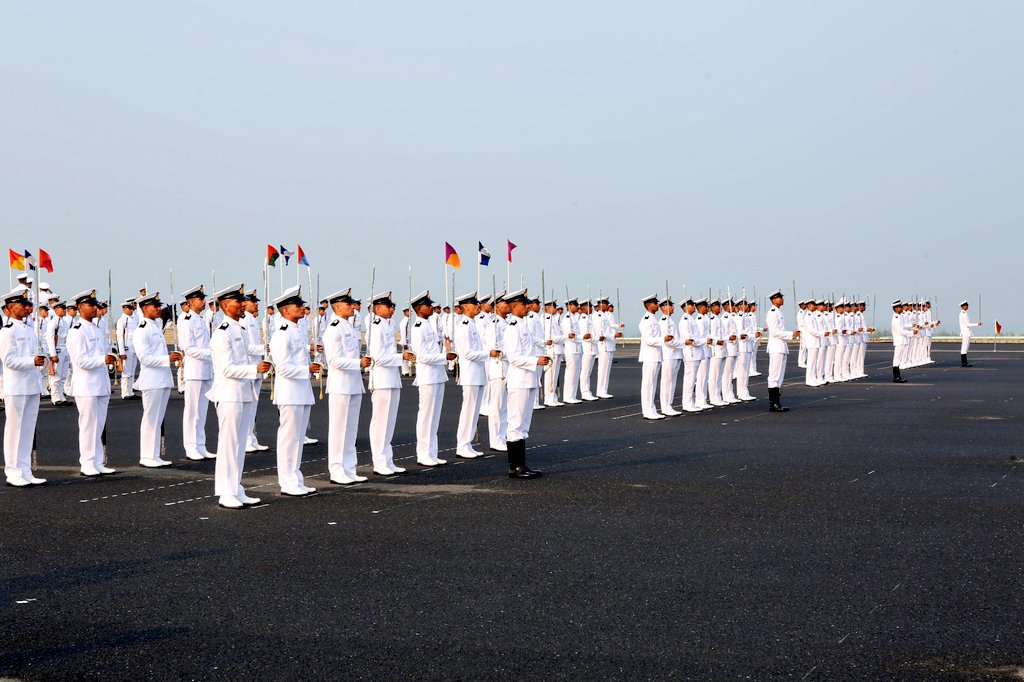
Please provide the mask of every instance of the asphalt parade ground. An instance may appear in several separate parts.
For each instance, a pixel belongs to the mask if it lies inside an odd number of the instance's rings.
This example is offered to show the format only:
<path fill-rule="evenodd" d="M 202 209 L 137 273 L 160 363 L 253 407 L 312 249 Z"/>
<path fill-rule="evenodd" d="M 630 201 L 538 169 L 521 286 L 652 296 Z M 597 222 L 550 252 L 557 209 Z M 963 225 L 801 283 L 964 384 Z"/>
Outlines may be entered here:
<path fill-rule="evenodd" d="M 247 456 L 244 486 L 266 504 L 239 512 L 220 509 L 213 495 L 213 462 L 188 462 L 181 451 L 181 397 L 173 393 L 166 421 L 169 468 L 153 470 L 137 466 L 140 401 L 111 400 L 108 428 L 109 460 L 120 473 L 94 480 L 78 476 L 75 407 L 40 409 L 39 474 L 51 482 L 31 489 L 0 488 L 0 675 L 22 679 L 663 679 L 667 678 L 942 679 L 1012 678 L 1024 668 L 1024 477 L 1021 382 L 1024 352 L 972 349 L 972 369 L 959 368 L 959 347 L 936 346 L 934 365 L 905 371 L 906 385 L 891 384 L 891 345 L 875 343 L 867 353 L 869 379 L 808 389 L 791 354 L 783 397 L 790 413 L 768 413 L 764 375 L 750 380 L 758 401 L 649 423 L 639 415 L 640 370 L 633 351 L 620 352 L 610 380 L 613 399 L 535 412 L 527 461 L 546 475 L 536 481 L 509 480 L 503 454 L 466 462 L 452 456 L 460 392 L 449 382 L 439 434 L 447 467 L 420 468 L 414 457 L 415 388 L 405 385 L 396 430 L 396 459 L 409 473 L 385 480 L 369 473 L 366 436 L 371 404 L 364 398 L 358 447 L 366 484 L 331 486 L 326 475 L 327 402 L 314 406 L 311 432 L 321 443 L 305 447 L 303 472 L 320 494 L 301 500 L 279 496 L 273 451 Z M 261 442 L 273 445 L 277 415 L 265 390 L 256 425 Z M 216 417 L 211 406 L 209 450 L 216 444 Z"/>

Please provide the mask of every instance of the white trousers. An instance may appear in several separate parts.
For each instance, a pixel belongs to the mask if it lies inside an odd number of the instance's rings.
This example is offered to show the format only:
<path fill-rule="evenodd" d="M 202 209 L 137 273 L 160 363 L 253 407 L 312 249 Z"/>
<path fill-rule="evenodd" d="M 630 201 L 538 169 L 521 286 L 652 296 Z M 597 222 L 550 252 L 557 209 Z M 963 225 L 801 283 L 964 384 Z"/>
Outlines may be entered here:
<path fill-rule="evenodd" d="M 244 494 L 244 489 L 241 484 L 245 455 L 245 439 L 247 426 L 251 412 L 256 407 L 254 402 L 221 402 L 216 405 L 219 431 L 215 470 L 215 495 L 219 497 L 224 496 L 238 496 Z"/>
<path fill-rule="evenodd" d="M 80 463 L 83 468 L 96 468 L 103 465 L 104 455 L 102 440 L 102 434 L 109 404 L 109 396 L 81 396 L 76 398 L 76 404 L 79 415 L 78 419 L 79 435 Z"/>
<path fill-rule="evenodd" d="M 961 355 L 966 355 L 968 352 L 971 340 L 971 337 L 967 336 L 968 337 L 962 337 L 960 352 Z"/>
<path fill-rule="evenodd" d="M 837 347 L 834 343 L 826 348 L 824 354 L 822 371 L 824 380 L 828 382 L 833 382 L 837 379 L 834 374 L 834 368 L 835 356 L 837 349 Z"/>
<path fill-rule="evenodd" d="M 894 345 L 893 347 L 894 353 L 892 367 L 905 368 L 907 345 Z"/>
<path fill-rule="evenodd" d="M 846 359 L 849 351 L 850 346 L 847 344 L 840 344 L 836 350 L 833 361 L 833 370 L 832 374 L 836 381 L 841 381 L 848 378 L 844 368 Z"/>
<path fill-rule="evenodd" d="M 591 375 L 597 356 L 584 354 L 582 358 L 580 377 L 580 391 L 582 396 L 587 397 L 592 397 L 593 393 L 591 389 Z"/>
<path fill-rule="evenodd" d="M 612 364 L 613 354 L 611 351 L 603 351 L 598 354 L 598 376 L 597 395 L 609 395 L 608 391 L 610 380 L 610 372 Z"/>
<path fill-rule="evenodd" d="M 733 356 L 727 355 L 723 360 L 723 366 L 721 376 L 721 396 L 724 401 L 731 402 L 735 400 L 733 385 L 735 366 L 738 356 Z"/>
<path fill-rule="evenodd" d="M 565 369 L 563 381 L 563 401 L 576 400 L 579 386 L 581 371 L 581 353 L 565 354 Z"/>
<path fill-rule="evenodd" d="M 562 363 L 563 354 L 554 354 L 552 361 L 545 372 L 543 378 L 545 390 L 544 403 L 553 403 L 558 402 L 558 378 Z"/>
<path fill-rule="evenodd" d="M 480 385 L 462 385 L 462 403 L 457 431 L 457 445 L 456 452 L 466 452 L 471 450 L 478 424 L 480 407 L 482 400 L 484 387 Z"/>
<path fill-rule="evenodd" d="M 768 388 L 778 388 L 782 386 L 784 381 L 786 362 L 788 358 L 788 354 L 784 353 L 769 353 L 769 361 L 768 384 Z"/>
<path fill-rule="evenodd" d="M 483 387 L 483 393 L 480 408 L 480 416 L 488 416 L 490 389 L 490 385 L 489 380 L 485 379 L 485 383 Z"/>
<path fill-rule="evenodd" d="M 329 407 L 328 458 L 329 475 L 333 478 L 343 476 L 351 477 L 356 475 L 357 461 L 356 439 L 362 394 L 351 395 L 330 393 L 328 397 Z"/>
<path fill-rule="evenodd" d="M 658 376 L 661 369 L 662 362 L 655 360 L 646 360 L 641 363 L 642 374 L 641 383 L 641 399 L 642 415 L 647 416 L 653 415 L 657 412 L 656 401 L 656 393 L 658 386 Z"/>
<path fill-rule="evenodd" d="M 301 472 L 302 450 L 312 405 L 278 405 L 279 417 L 279 426 L 277 432 L 276 453 L 279 485 L 283 489 L 300 487 L 304 485 L 304 479 Z M 245 429 L 247 434 L 248 428 L 248 422 Z M 243 451 L 245 443 L 243 439 Z"/>
<path fill-rule="evenodd" d="M 437 459 L 438 451 L 438 439 L 437 435 L 445 388 L 445 383 L 424 384 L 418 387 L 418 407 L 416 427 L 417 442 L 416 447 L 417 460 L 423 462 L 429 462 Z"/>
<path fill-rule="evenodd" d="M 545 379 L 545 366 L 537 365 L 535 369 L 536 383 L 538 387 L 543 386 Z M 542 404 L 542 397 L 541 392 L 539 389 L 535 396 L 535 406 L 539 408 Z"/>
<path fill-rule="evenodd" d="M 707 381 L 709 400 L 712 404 L 718 402 L 722 402 L 721 380 L 723 365 L 725 357 L 713 357 L 708 360 L 708 377 Z"/>
<path fill-rule="evenodd" d="M 707 400 L 708 378 L 709 362 L 708 358 L 702 358 L 697 364 L 695 376 L 695 399 L 697 407 L 705 407 L 709 404 Z"/>
<path fill-rule="evenodd" d="M 488 421 L 489 445 L 493 447 L 505 444 L 508 425 L 508 394 L 505 379 L 490 379 L 488 384 L 489 392 Z"/>
<path fill-rule="evenodd" d="M 802 368 L 806 367 L 807 358 L 808 354 L 807 351 L 809 350 L 804 344 L 802 337 L 799 344 L 798 367 Z"/>
<path fill-rule="evenodd" d="M 697 371 L 700 364 L 698 360 L 684 360 L 684 366 L 682 404 L 683 409 L 689 409 L 691 410 L 695 408 L 695 390 Z"/>
<path fill-rule="evenodd" d="M 736 381 L 736 394 L 738 398 L 749 400 L 752 397 L 749 392 L 749 360 L 750 352 L 741 352 L 737 357 L 736 368 L 735 366 L 734 374 Z"/>
<path fill-rule="evenodd" d="M 32 479 L 31 458 L 33 439 L 38 415 L 40 399 L 38 395 L 13 395 L 4 397 L 5 414 L 6 418 L 4 428 L 4 450 L 5 472 L 7 479 L 18 478 Z"/>
<path fill-rule="evenodd" d="M 135 379 L 135 373 L 137 366 L 137 356 L 133 350 L 127 349 L 125 355 L 127 356 L 123 362 L 123 373 L 121 377 L 121 393 L 122 397 L 134 395 L 134 391 L 132 385 Z"/>
<path fill-rule="evenodd" d="M 141 391 L 142 397 L 143 412 L 140 427 L 140 461 L 155 460 L 161 457 L 161 431 L 170 393 L 171 388 L 162 388 L 158 389 L 146 389 Z"/>
<path fill-rule="evenodd" d="M 532 406 L 534 401 L 537 388 L 529 389 L 508 389 L 508 422 L 506 442 L 523 440 L 528 438 L 533 414 Z"/>
<path fill-rule="evenodd" d="M 673 409 L 674 395 L 678 380 L 678 371 L 681 360 L 677 358 L 667 360 L 663 360 L 662 364 L 660 382 L 660 399 L 661 411 L 664 412 Z"/>
<path fill-rule="evenodd" d="M 818 356 L 821 348 L 807 348 L 805 362 L 806 366 L 805 377 L 805 384 L 809 386 L 816 386 L 820 384 L 819 373 L 819 367 Z"/>
<path fill-rule="evenodd" d="M 759 345 L 755 342 L 752 346 L 749 356 L 749 363 L 748 376 L 755 376 L 758 374 L 757 365 L 757 358 Z"/>
<path fill-rule="evenodd" d="M 394 457 L 392 441 L 400 398 L 400 388 L 390 388 L 388 389 L 375 389 L 371 394 L 372 415 L 369 426 L 369 436 L 373 465 L 375 469 L 389 468 L 394 465 Z"/>
<path fill-rule="evenodd" d="M 206 394 L 212 386 L 212 380 L 186 380 L 185 387 L 183 413 L 183 445 L 186 453 L 203 452 L 206 448 L 206 437 L 205 428 L 209 403 Z"/>
<path fill-rule="evenodd" d="M 51 399 L 54 404 L 65 399 L 65 395 L 64 391 L 70 362 L 66 349 L 58 347 L 57 352 L 58 362 L 54 369 L 55 373 L 49 379 L 51 394 Z"/>
<path fill-rule="evenodd" d="M 260 394 L 263 379 L 260 375 L 255 382 L 256 394 L 257 398 L 256 403 L 256 407 L 252 412 L 252 418 L 248 428 L 246 441 L 249 447 L 254 447 L 259 443 L 254 430 L 256 415 L 258 408 L 258 397 Z"/>

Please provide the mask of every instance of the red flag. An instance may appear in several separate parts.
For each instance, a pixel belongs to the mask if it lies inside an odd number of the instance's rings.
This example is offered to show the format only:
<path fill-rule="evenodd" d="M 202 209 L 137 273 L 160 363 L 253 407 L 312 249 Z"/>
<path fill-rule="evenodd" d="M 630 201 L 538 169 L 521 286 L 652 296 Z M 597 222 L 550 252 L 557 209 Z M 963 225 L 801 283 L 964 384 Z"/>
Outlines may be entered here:
<path fill-rule="evenodd" d="M 51 258 L 49 254 L 41 248 L 39 250 L 39 268 L 47 270 L 48 273 L 53 274 L 53 267 Z"/>
<path fill-rule="evenodd" d="M 25 270 L 25 263 L 24 256 L 10 249 L 9 250 L 10 269 Z"/>
<path fill-rule="evenodd" d="M 512 261 L 512 253 L 513 249 L 517 248 L 517 246 L 509 240 L 507 240 L 507 259 L 510 264 Z"/>
<path fill-rule="evenodd" d="M 278 251 L 273 246 L 268 244 L 267 247 L 267 264 L 272 267 L 276 267 L 276 262 L 280 255 Z"/>
<path fill-rule="evenodd" d="M 1002 327 L 998 321 L 997 319 L 995 322 L 995 331 L 997 335 L 1001 334 Z"/>

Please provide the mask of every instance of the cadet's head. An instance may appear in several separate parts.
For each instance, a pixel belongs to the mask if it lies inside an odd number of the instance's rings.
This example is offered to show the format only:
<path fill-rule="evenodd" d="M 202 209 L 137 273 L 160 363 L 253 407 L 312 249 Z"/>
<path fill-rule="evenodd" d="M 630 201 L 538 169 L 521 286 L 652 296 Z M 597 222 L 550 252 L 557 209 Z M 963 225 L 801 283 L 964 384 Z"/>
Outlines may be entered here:
<path fill-rule="evenodd" d="M 188 297 L 186 302 L 192 312 L 199 313 L 203 311 L 206 306 L 206 297 L 203 292 L 199 291 Z M 210 302 L 210 310 L 215 310 L 216 305 L 215 302 Z"/>
<path fill-rule="evenodd" d="M 274 307 L 271 305 L 267 305 L 265 311 L 265 312 L 268 317 L 273 316 L 274 312 Z"/>
<path fill-rule="evenodd" d="M 782 307 L 784 303 L 784 296 L 779 292 L 773 293 L 770 299 L 773 306 L 778 307 Z"/>
<path fill-rule="evenodd" d="M 75 305 L 69 304 L 67 308 L 67 312 L 71 317 L 75 317 L 79 315 L 78 307 Z"/>
<path fill-rule="evenodd" d="M 373 313 L 378 317 L 389 319 L 393 316 L 396 306 L 389 296 L 388 298 L 375 300 L 373 306 Z"/>
<path fill-rule="evenodd" d="M 526 302 L 527 310 L 534 312 L 540 312 L 540 304 L 539 299 L 534 299 Z"/>
<path fill-rule="evenodd" d="M 183 301 L 179 303 L 182 312 L 187 312 L 190 308 L 188 301 Z"/>
<path fill-rule="evenodd" d="M 721 313 L 721 303 L 718 301 L 713 301 L 710 309 L 713 314 L 718 315 Z"/>
<path fill-rule="evenodd" d="M 509 314 L 511 308 L 509 302 L 501 298 L 495 305 L 495 313 L 499 316 L 503 318 Z"/>
<path fill-rule="evenodd" d="M 518 318 L 524 317 L 529 311 L 529 302 L 518 296 L 508 303 L 511 314 Z"/>
<path fill-rule="evenodd" d="M 659 301 L 657 295 L 651 295 L 642 300 L 642 305 L 647 312 L 652 313 L 658 309 L 659 305 Z M 667 303 L 671 306 L 671 300 L 667 298 L 660 303 L 663 308 Z"/>
<path fill-rule="evenodd" d="M 673 302 L 670 298 L 663 299 L 660 304 L 660 308 L 663 314 L 670 315 L 674 313 L 674 306 Z M 649 312 L 654 312 L 654 310 L 648 308 Z"/>
<path fill-rule="evenodd" d="M 480 304 L 476 296 L 474 295 L 467 298 L 463 297 L 456 302 L 455 311 L 472 319 L 480 313 Z"/>
<path fill-rule="evenodd" d="M 11 294 L 11 297 L 7 299 L 4 308 L 8 316 L 20 321 L 29 315 L 32 309 L 30 302 L 24 292 L 19 295 Z"/>
<path fill-rule="evenodd" d="M 806 310 L 807 306 L 807 302 L 805 301 L 800 301 L 798 304 L 799 309 L 802 310 Z"/>
<path fill-rule="evenodd" d="M 708 305 L 706 301 L 698 301 L 696 307 L 696 309 L 699 314 L 706 314 L 708 311 Z"/>
<path fill-rule="evenodd" d="M 488 299 L 488 301 L 480 303 L 479 306 L 480 311 L 486 313 L 491 313 L 493 310 L 493 305 Z"/>
<path fill-rule="evenodd" d="M 329 305 L 333 312 L 340 317 L 347 320 L 355 314 L 356 310 L 355 305 L 356 301 L 351 295 L 351 289 L 347 289 L 330 295 L 325 299 L 326 304 Z"/>
<path fill-rule="evenodd" d="M 447 305 L 442 308 L 443 312 L 448 313 L 452 312 L 451 311 L 451 308 Z"/>
<path fill-rule="evenodd" d="M 66 304 L 62 302 L 59 302 L 54 305 L 54 312 L 57 317 L 61 317 L 65 316 L 67 311 Z"/>
<path fill-rule="evenodd" d="M 685 312 L 692 315 L 696 310 L 696 306 L 692 299 L 688 299 L 685 303 L 684 308 Z"/>
<path fill-rule="evenodd" d="M 158 299 L 156 300 L 150 300 L 146 301 L 140 305 L 141 310 L 144 317 L 149 320 L 154 320 L 161 316 L 162 304 Z"/>
<path fill-rule="evenodd" d="M 132 315 L 135 310 L 135 305 L 125 304 L 122 307 L 122 311 L 127 315 Z"/>
<path fill-rule="evenodd" d="M 49 313 L 49 308 L 45 305 L 40 305 L 38 311 L 40 319 L 48 317 Z"/>
<path fill-rule="evenodd" d="M 580 307 L 577 301 L 572 300 L 567 302 L 568 309 L 571 314 L 574 314 L 578 312 Z"/>
<path fill-rule="evenodd" d="M 410 316 L 410 312 L 409 308 L 404 308 L 403 311 L 403 315 L 404 317 L 408 317 Z"/>
<path fill-rule="evenodd" d="M 556 312 L 559 316 L 560 315 L 564 313 L 564 311 L 563 307 L 559 306 L 556 308 Z"/>
<path fill-rule="evenodd" d="M 961 307 L 962 310 L 968 310 L 969 308 L 969 304 L 965 302 L 966 303 L 962 303 L 960 307 Z"/>
<path fill-rule="evenodd" d="M 249 313 L 255 317 L 259 315 L 259 300 L 252 297 L 247 297 L 244 303 L 244 307 L 245 311 Z"/>
<path fill-rule="evenodd" d="M 212 300 L 209 304 L 209 309 L 212 310 L 216 310 L 217 308 L 217 303 L 213 301 Z"/>

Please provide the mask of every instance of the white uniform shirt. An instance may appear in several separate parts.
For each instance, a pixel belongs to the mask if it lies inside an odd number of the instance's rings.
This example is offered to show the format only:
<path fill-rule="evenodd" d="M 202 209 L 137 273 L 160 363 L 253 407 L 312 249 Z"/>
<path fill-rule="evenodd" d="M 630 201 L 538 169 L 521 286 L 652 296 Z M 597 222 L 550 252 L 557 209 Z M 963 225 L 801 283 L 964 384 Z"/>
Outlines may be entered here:
<path fill-rule="evenodd" d="M 364 393 L 360 362 L 360 336 L 351 323 L 358 318 L 354 315 L 348 320 L 335 316 L 327 326 L 322 337 L 325 361 L 328 370 L 326 390 L 327 394 L 356 395 Z"/>
<path fill-rule="evenodd" d="M 24 322 L 9 319 L 0 330 L 0 358 L 3 368 L 3 396 L 39 395 L 42 385 L 42 376 L 35 364 L 35 357 L 39 355 L 37 339 L 34 330 Z"/>
<path fill-rule="evenodd" d="M 560 321 L 561 330 L 564 338 L 563 351 L 565 355 L 579 355 L 582 351 L 582 347 L 580 341 L 580 331 L 577 319 L 579 314 L 566 313 L 562 317 Z M 576 338 L 570 339 L 569 334 L 575 334 Z"/>
<path fill-rule="evenodd" d="M 640 338 L 639 362 L 661 362 L 663 354 L 663 343 L 664 335 L 661 331 L 657 313 L 646 312 L 639 322 L 638 327 Z"/>
<path fill-rule="evenodd" d="M 211 350 L 211 336 L 206 324 L 196 312 L 189 312 L 179 317 L 179 344 L 184 357 L 184 379 L 189 380 L 197 380 L 206 381 L 214 379 L 214 373 Z"/>
<path fill-rule="evenodd" d="M 562 332 L 560 322 L 557 315 L 551 314 L 545 312 L 540 314 L 541 320 L 541 338 L 545 341 L 549 338 L 552 342 L 552 346 L 545 346 L 544 354 L 553 358 L 556 356 L 564 355 L 565 340 L 565 336 Z"/>
<path fill-rule="evenodd" d="M 484 386 L 487 380 L 486 365 L 489 358 L 490 349 L 485 349 L 477 327 L 472 318 L 460 315 L 460 320 L 455 327 L 454 350 L 459 356 L 459 371 L 458 384 L 464 386 Z"/>
<path fill-rule="evenodd" d="M 45 331 L 47 353 L 52 357 L 58 355 L 60 350 L 66 348 L 67 334 L 69 327 L 67 315 L 60 317 L 53 315 L 47 319 L 46 332 Z"/>
<path fill-rule="evenodd" d="M 974 335 L 971 330 L 972 327 L 980 327 L 982 323 L 981 322 L 971 323 L 969 319 L 968 311 L 961 309 L 959 316 L 959 322 L 961 337 L 964 338 L 970 338 Z"/>
<path fill-rule="evenodd" d="M 155 320 L 142 319 L 134 334 L 134 347 L 141 367 L 139 376 L 132 387 L 138 390 L 172 388 L 174 384 L 170 367 L 170 361 L 162 325 L 159 318 Z"/>
<path fill-rule="evenodd" d="M 104 333 L 97 325 L 84 322 L 79 317 L 69 331 L 67 339 L 69 357 L 74 370 L 72 374 L 72 394 L 77 397 L 110 396 L 111 384 L 106 363 L 106 356 L 109 352 L 107 339 L 104 338 Z"/>
<path fill-rule="evenodd" d="M 487 350 L 497 349 L 503 349 L 504 335 L 509 323 L 498 315 L 494 315 L 492 320 L 487 326 L 482 339 L 484 346 Z M 490 358 L 486 363 L 487 376 L 488 380 L 496 380 L 505 377 L 508 366 L 508 358 L 503 355 L 499 358 Z"/>
<path fill-rule="evenodd" d="M 270 352 L 275 374 L 274 405 L 312 405 L 314 401 L 309 369 L 310 357 L 308 338 L 302 331 L 296 322 L 285 321 L 274 333 L 270 342 Z"/>
<path fill-rule="evenodd" d="M 536 341 L 533 336 L 528 323 L 525 319 L 512 316 L 505 330 L 502 345 L 502 350 L 508 361 L 508 367 L 506 375 L 507 387 L 511 389 L 529 389 L 538 387 L 537 360 L 540 355 Z"/>
<path fill-rule="evenodd" d="M 788 354 L 789 350 L 787 341 L 792 340 L 793 336 L 793 332 L 787 331 L 784 316 L 782 310 L 773 305 L 769 311 L 767 317 L 767 322 L 769 338 L 767 349 L 769 353 Z"/>
<path fill-rule="evenodd" d="M 215 403 L 225 402 L 244 403 L 257 401 L 256 382 L 258 376 L 256 365 L 249 362 L 247 338 L 239 322 L 225 316 L 225 321 L 214 330 L 209 349 L 213 373 L 213 381 L 211 389 L 206 394 L 208 399 Z M 190 362 L 186 361 L 186 372 Z M 203 326 L 202 320 L 196 320 Z"/>
<path fill-rule="evenodd" d="M 367 345 L 367 354 L 372 358 L 373 362 L 370 372 L 370 386 L 374 389 L 382 389 L 401 388 L 401 378 L 400 371 L 402 363 L 402 356 L 397 351 L 394 329 L 387 319 L 375 316 L 368 328 Z"/>
<path fill-rule="evenodd" d="M 138 325 L 138 321 L 134 315 L 128 315 L 123 313 L 116 323 L 116 341 L 119 355 L 124 355 L 133 350 L 133 338 L 134 332 Z"/>
<path fill-rule="evenodd" d="M 416 356 L 416 372 L 413 383 L 414 386 L 446 383 L 448 379 L 446 369 L 447 360 L 446 353 L 440 350 L 441 346 L 441 340 L 437 330 L 430 318 L 417 318 L 411 327 L 410 340 L 410 349 Z"/>

